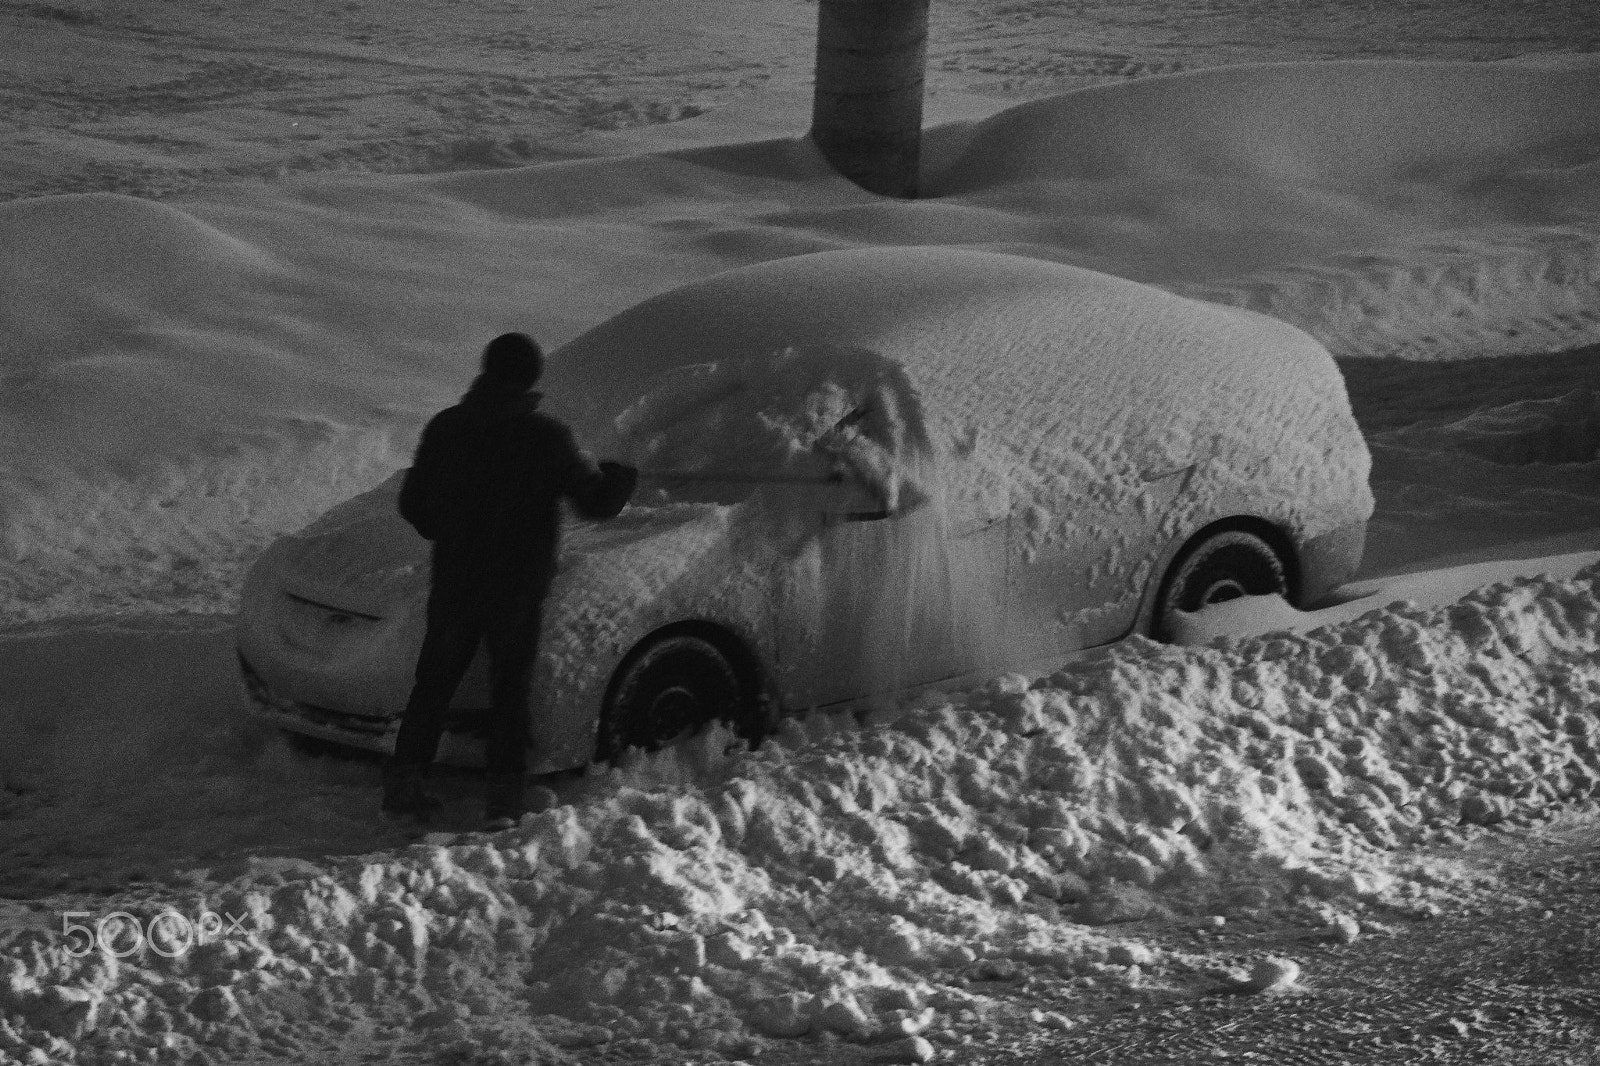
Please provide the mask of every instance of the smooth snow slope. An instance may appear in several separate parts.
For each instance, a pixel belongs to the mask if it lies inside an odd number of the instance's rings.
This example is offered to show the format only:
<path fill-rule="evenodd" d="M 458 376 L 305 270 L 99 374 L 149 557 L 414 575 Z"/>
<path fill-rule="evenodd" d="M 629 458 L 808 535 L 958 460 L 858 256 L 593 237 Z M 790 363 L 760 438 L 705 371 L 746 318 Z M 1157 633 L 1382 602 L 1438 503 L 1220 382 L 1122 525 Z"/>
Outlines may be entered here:
<path fill-rule="evenodd" d="M 1349 62 L 1224 68 L 1095 89 L 1020 105 L 978 124 L 964 155 L 932 180 L 933 193 L 1058 227 L 1034 239 L 1065 249 L 1079 263 L 1274 313 L 1311 331 L 1337 354 L 1446 358 L 1540 350 L 1600 338 L 1595 296 L 1600 280 L 1600 168 L 1594 149 L 1600 141 L 1600 62 L 1591 56 L 1483 64 Z"/>

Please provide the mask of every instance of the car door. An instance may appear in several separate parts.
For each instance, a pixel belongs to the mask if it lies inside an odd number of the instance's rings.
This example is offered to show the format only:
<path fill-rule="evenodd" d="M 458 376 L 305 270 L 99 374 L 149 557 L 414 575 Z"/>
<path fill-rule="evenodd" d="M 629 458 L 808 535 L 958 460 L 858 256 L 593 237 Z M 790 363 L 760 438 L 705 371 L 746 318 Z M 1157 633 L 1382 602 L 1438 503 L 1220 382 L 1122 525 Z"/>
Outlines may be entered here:
<path fill-rule="evenodd" d="M 1154 469 L 1138 473 L 1124 491 L 1085 493 L 1082 498 L 1053 500 L 1049 506 L 1062 517 L 1045 535 L 1039 518 L 1014 514 L 1008 538 L 1008 605 L 1015 655 L 1032 664 L 1047 663 L 1052 656 L 1108 643 L 1127 635 L 1135 624 L 1146 588 L 1160 576 L 1153 573 L 1155 561 L 1162 557 L 1161 521 L 1187 486 L 1194 469 L 1190 466 L 1177 469 Z M 1114 499 L 1122 502 L 1114 506 L 1104 502 Z"/>
<path fill-rule="evenodd" d="M 795 707 L 821 706 L 922 685 L 986 669 L 1003 669 L 1007 548 L 1006 515 L 953 517 L 938 505 L 926 504 L 905 511 L 822 514 L 814 529 L 788 561 L 780 609 L 778 658 L 786 701 Z"/>

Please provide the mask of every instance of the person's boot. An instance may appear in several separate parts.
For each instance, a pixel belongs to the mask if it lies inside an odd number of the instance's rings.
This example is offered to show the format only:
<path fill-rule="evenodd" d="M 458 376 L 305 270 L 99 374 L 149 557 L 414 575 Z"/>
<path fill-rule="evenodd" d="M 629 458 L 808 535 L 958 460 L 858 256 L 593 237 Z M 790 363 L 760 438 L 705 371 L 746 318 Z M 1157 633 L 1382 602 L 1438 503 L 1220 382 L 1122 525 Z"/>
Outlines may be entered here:
<path fill-rule="evenodd" d="M 497 832 L 516 827 L 526 810 L 523 773 L 491 773 L 486 777 L 485 798 L 486 831 Z"/>
<path fill-rule="evenodd" d="M 385 816 L 413 820 L 424 824 L 443 807 L 443 802 L 424 789 L 427 768 L 408 764 L 396 763 L 390 759 L 382 768 L 383 795 L 381 809 Z"/>

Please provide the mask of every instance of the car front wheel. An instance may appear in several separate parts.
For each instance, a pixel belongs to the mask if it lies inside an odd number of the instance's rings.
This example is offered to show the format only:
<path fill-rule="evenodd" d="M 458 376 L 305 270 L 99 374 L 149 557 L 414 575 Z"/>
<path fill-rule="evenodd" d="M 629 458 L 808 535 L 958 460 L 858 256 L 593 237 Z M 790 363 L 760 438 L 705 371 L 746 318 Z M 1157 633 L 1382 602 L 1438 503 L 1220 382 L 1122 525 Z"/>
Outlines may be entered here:
<path fill-rule="evenodd" d="M 1230 529 L 1210 534 L 1185 549 L 1172 566 L 1163 582 L 1152 617 L 1151 634 L 1157 640 L 1170 641 L 1176 632 L 1179 612 L 1194 613 L 1206 607 L 1242 597 L 1277 594 L 1289 598 L 1288 568 L 1276 551 L 1262 538 L 1246 530 Z"/>
<path fill-rule="evenodd" d="M 659 638 L 633 652 L 618 669 L 602 710 L 595 754 L 598 760 L 609 761 L 631 746 L 653 751 L 684 733 L 714 721 L 728 722 L 741 737 L 752 740 L 758 736 L 758 695 L 748 677 L 716 643 L 696 634 L 680 634 Z"/>

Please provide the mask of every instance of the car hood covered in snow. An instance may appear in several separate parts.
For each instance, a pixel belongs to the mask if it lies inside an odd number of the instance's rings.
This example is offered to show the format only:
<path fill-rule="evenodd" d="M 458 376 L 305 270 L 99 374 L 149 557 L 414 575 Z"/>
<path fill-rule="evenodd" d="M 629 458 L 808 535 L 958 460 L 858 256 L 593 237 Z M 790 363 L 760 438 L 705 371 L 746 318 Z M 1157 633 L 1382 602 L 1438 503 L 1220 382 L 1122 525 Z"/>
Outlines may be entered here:
<path fill-rule="evenodd" d="M 272 575 L 286 592 L 338 608 L 389 618 L 399 611 L 421 611 L 429 585 L 429 545 L 401 518 L 395 506 L 402 474 L 396 474 L 377 487 L 339 505 L 302 530 L 279 540 L 270 553 Z M 549 616 L 563 618 L 562 597 L 575 594 L 616 611 L 625 603 L 635 606 L 668 595 L 685 563 L 699 555 L 698 547 L 722 534 L 723 507 L 687 504 L 676 507 L 633 507 L 608 523 L 566 522 Z"/>
<path fill-rule="evenodd" d="M 397 513 L 396 504 L 402 474 L 396 473 L 377 487 L 336 506 L 303 529 L 279 540 L 268 550 L 273 559 L 273 576 L 292 594 L 353 611 L 385 617 L 426 593 L 428 577 L 428 546 Z"/>
<path fill-rule="evenodd" d="M 708 502 L 632 508 L 607 523 L 569 521 L 564 529 L 558 573 L 546 606 L 537 691 L 550 705 L 596 707 L 612 669 L 631 644 L 654 627 L 686 617 L 707 617 L 735 626 L 744 634 L 767 623 L 758 583 L 738 552 L 751 553 L 748 544 L 735 547 L 736 509 Z M 310 683 L 332 705 L 367 707 L 367 713 L 397 714 L 404 703 L 423 630 L 429 582 L 429 547 L 396 512 L 396 498 L 401 475 L 397 474 L 378 487 L 336 507 L 303 530 L 275 542 L 251 573 L 240 618 L 247 647 L 252 627 L 262 628 L 257 641 L 279 647 L 271 636 L 272 598 L 286 595 L 375 623 L 364 630 L 367 647 L 353 648 L 346 668 L 331 659 Z M 541 746 L 541 765 L 560 766 L 585 761 L 592 745 L 592 718 L 567 714 Z M 456 701 L 459 707 L 487 705 L 487 675 L 481 666 L 470 672 Z"/>

